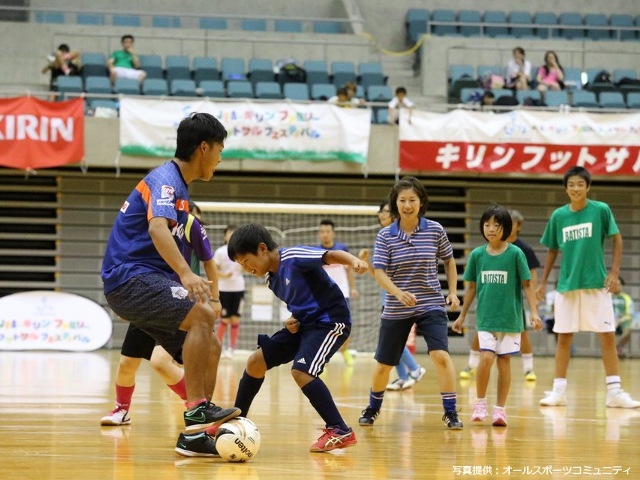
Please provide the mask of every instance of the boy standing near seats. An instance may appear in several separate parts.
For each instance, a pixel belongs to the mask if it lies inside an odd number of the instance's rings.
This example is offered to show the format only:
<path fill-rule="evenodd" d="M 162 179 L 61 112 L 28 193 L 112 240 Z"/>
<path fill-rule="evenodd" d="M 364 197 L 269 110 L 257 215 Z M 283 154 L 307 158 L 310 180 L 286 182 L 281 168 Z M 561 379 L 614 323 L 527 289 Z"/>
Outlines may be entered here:
<path fill-rule="evenodd" d="M 597 333 L 601 344 L 602 360 L 606 374 L 607 394 L 606 407 L 629 408 L 640 408 L 640 401 L 633 400 L 621 387 L 615 333 L 615 321 L 611 294 L 620 290 L 619 276 L 623 242 L 612 212 L 606 203 L 587 199 L 592 177 L 584 167 L 576 166 L 569 169 L 564 175 L 563 182 L 570 203 L 555 210 L 551 216 L 541 239 L 541 243 L 549 248 L 538 292 L 538 298 L 542 299 L 548 278 L 559 252 L 563 252 L 562 257 L 554 306 L 555 319 L 554 332 L 558 334 L 555 361 L 555 377 L 552 390 L 539 403 L 544 406 L 566 406 L 567 371 L 570 359 L 570 351 L 574 332 L 588 331 Z M 613 257 L 610 272 L 606 271 L 604 257 L 604 242 L 606 237 L 611 237 L 613 245 Z"/>
<path fill-rule="evenodd" d="M 339 264 L 351 267 L 358 273 L 367 272 L 367 263 L 342 250 L 330 250 L 304 246 L 279 249 L 269 232 L 262 225 L 250 224 L 239 227 L 230 238 L 228 246 L 229 257 L 240 264 L 249 273 L 258 277 L 266 277 L 268 286 L 286 305 L 292 316 L 285 323 L 285 327 L 270 337 L 266 335 L 258 335 L 258 349 L 250 355 L 242 378 L 239 383 L 235 406 L 241 409 L 241 415 L 246 416 L 253 401 L 262 386 L 267 370 L 293 361 L 291 372 L 296 383 L 326 424 L 323 434 L 310 448 L 310 452 L 323 452 L 349 447 L 357 443 L 355 432 L 345 422 L 340 414 L 328 388 L 319 377 L 325 366 L 349 336 L 351 327 L 351 317 L 347 302 L 340 289 L 323 268 L 325 264 Z"/>

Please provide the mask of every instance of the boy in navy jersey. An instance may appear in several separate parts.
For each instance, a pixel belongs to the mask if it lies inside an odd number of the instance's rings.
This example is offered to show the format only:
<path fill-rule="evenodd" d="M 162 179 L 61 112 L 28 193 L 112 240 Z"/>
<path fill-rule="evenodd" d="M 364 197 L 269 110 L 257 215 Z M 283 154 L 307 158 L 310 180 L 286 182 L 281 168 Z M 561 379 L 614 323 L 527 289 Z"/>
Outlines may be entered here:
<path fill-rule="evenodd" d="M 262 225 L 250 224 L 238 228 L 230 238 L 228 246 L 229 258 L 239 263 L 247 272 L 259 277 L 265 276 L 269 287 L 279 299 L 285 302 L 292 315 L 285 323 L 285 327 L 271 336 L 259 335 L 258 342 L 259 348 L 250 355 L 242 378 L 239 383 L 235 406 L 241 409 L 241 415 L 246 416 L 251 404 L 261 387 L 268 369 L 293 361 L 292 376 L 312 405 L 326 423 L 323 434 L 310 448 L 310 452 L 324 452 L 351 446 L 357 443 L 355 433 L 343 420 L 327 387 L 319 377 L 325 365 L 349 337 L 351 326 L 351 318 L 348 304 L 338 285 L 332 281 L 323 268 L 325 264 L 340 264 L 351 267 L 358 273 L 367 272 L 367 263 L 344 251 L 301 246 L 279 249 L 269 232 Z"/>

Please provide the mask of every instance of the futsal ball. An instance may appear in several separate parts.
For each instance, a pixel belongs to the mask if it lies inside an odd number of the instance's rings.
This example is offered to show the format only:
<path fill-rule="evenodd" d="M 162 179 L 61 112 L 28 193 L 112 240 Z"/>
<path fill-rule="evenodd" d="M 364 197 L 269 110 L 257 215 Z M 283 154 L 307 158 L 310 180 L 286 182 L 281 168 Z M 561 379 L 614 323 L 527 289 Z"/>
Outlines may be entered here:
<path fill-rule="evenodd" d="M 261 440 L 260 432 L 257 426 L 250 420 L 244 417 L 237 417 L 222 424 L 218 429 L 215 436 L 217 450 L 221 458 L 230 462 L 246 462 L 255 456 L 260 448 Z"/>

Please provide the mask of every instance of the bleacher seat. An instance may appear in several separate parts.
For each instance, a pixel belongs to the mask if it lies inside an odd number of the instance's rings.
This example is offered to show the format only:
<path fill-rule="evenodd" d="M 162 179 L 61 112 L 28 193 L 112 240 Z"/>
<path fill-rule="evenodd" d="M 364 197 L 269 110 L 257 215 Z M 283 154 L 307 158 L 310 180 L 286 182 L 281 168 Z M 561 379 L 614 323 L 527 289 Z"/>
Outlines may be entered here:
<path fill-rule="evenodd" d="M 82 79 L 78 76 L 66 76 L 62 75 L 57 78 L 57 91 L 63 94 L 58 97 L 58 100 L 63 100 L 71 97 L 66 96 L 65 94 L 70 93 L 81 93 L 83 90 L 83 86 Z"/>
<path fill-rule="evenodd" d="M 185 79 L 180 78 L 170 81 L 170 95 L 175 96 L 192 97 L 196 96 L 196 86 L 195 81 L 189 79 Z"/>
<path fill-rule="evenodd" d="M 427 9 L 419 8 L 408 8 L 406 15 L 406 21 L 409 22 L 413 20 L 422 20 L 429 21 L 429 12 Z"/>
<path fill-rule="evenodd" d="M 581 15 L 576 12 L 566 12 L 560 14 L 558 18 L 559 32 L 560 37 L 570 40 L 576 39 L 580 40 L 584 39 L 584 28 L 562 28 L 565 27 L 579 27 L 584 26 Z"/>
<path fill-rule="evenodd" d="M 345 61 L 335 61 L 331 63 L 331 67 L 332 83 L 338 87 L 345 85 L 348 82 L 356 82 L 357 78 L 355 66 L 353 62 Z"/>
<path fill-rule="evenodd" d="M 471 99 L 472 98 L 483 94 L 484 93 L 484 89 L 480 88 L 463 88 L 460 92 L 460 102 L 463 103 L 468 103 Z"/>
<path fill-rule="evenodd" d="M 479 84 L 475 74 L 474 68 L 470 65 L 451 65 L 449 68 L 449 86 L 447 94 L 449 104 L 450 103 L 459 103 L 461 100 L 461 93 L 464 88 L 475 88 L 479 87 Z"/>
<path fill-rule="evenodd" d="M 625 41 L 632 40 L 636 40 L 636 33 L 634 30 L 630 30 L 634 27 L 633 19 L 631 15 L 625 14 L 612 14 L 609 18 L 610 26 L 619 28 L 612 31 L 612 38 L 616 40 Z M 629 29 L 625 30 L 625 27 Z"/>
<path fill-rule="evenodd" d="M 492 89 L 491 92 L 493 93 L 496 100 L 501 97 L 504 96 L 513 97 L 514 95 L 513 91 L 509 89 Z"/>
<path fill-rule="evenodd" d="M 582 87 L 582 73 L 581 69 L 573 67 L 564 68 L 564 78 L 565 88 L 571 90 Z"/>
<path fill-rule="evenodd" d="M 152 54 L 139 54 L 138 56 L 140 63 L 140 69 L 146 72 L 147 76 L 146 79 L 164 79 L 164 73 L 162 61 L 162 57 L 160 55 Z"/>
<path fill-rule="evenodd" d="M 105 25 L 105 19 L 103 14 L 83 13 L 78 13 L 76 16 L 76 23 L 80 25 Z"/>
<path fill-rule="evenodd" d="M 181 28 L 182 26 L 180 17 L 174 16 L 152 16 L 152 27 L 157 28 Z"/>
<path fill-rule="evenodd" d="M 508 37 L 509 35 L 506 14 L 504 11 L 485 11 L 483 19 L 485 24 L 484 29 L 484 35 L 494 38 Z"/>
<path fill-rule="evenodd" d="M 427 33 L 429 19 L 430 17 L 429 11 L 425 9 L 418 9 L 412 8 L 407 11 L 405 24 L 406 30 L 406 41 L 409 45 L 415 43 L 421 35 Z"/>
<path fill-rule="evenodd" d="M 228 27 L 227 20 L 223 18 L 219 18 L 201 17 L 199 21 L 199 26 L 201 29 L 218 30 L 226 30 Z"/>
<path fill-rule="evenodd" d="M 253 98 L 254 94 L 253 89 L 251 82 L 247 81 L 237 80 L 229 81 L 227 85 L 227 96 L 231 98 Z"/>
<path fill-rule="evenodd" d="M 627 107 L 630 109 L 640 109 L 640 92 L 630 92 L 627 96 L 626 101 Z"/>
<path fill-rule="evenodd" d="M 605 108 L 617 108 L 619 109 L 626 108 L 626 104 L 622 93 L 618 92 L 602 92 L 599 96 L 598 100 L 600 107 Z"/>
<path fill-rule="evenodd" d="M 332 97 L 336 96 L 336 89 L 335 85 L 327 83 L 328 84 L 312 84 L 310 93 L 311 99 L 316 100 L 327 100 Z"/>
<path fill-rule="evenodd" d="M 342 33 L 342 23 L 335 21 L 322 21 L 314 21 L 313 25 L 313 29 L 314 33 L 329 34 L 338 34 Z"/>
<path fill-rule="evenodd" d="M 452 83 L 459 79 L 464 78 L 468 78 L 472 79 L 476 77 L 474 69 L 471 65 L 463 64 L 459 65 L 449 65 L 449 79 L 451 83 Z"/>
<path fill-rule="evenodd" d="M 41 11 L 35 13 L 35 19 L 37 23 L 63 24 L 65 23 L 65 14 L 62 12 L 51 12 Z"/>
<path fill-rule="evenodd" d="M 456 23 L 456 18 L 454 10 L 444 9 L 433 10 L 430 27 L 432 34 L 442 36 L 454 36 L 458 34 Z M 433 22 L 450 22 L 450 25 L 433 25 Z"/>
<path fill-rule="evenodd" d="M 303 68 L 305 69 L 307 77 L 307 84 L 310 85 L 317 84 L 315 83 L 324 84 L 329 83 L 329 75 L 327 65 L 325 61 L 321 60 L 308 60 L 303 63 Z"/>
<path fill-rule="evenodd" d="M 480 11 L 476 10 L 461 10 L 458 14 L 458 18 L 460 34 L 466 37 L 480 36 L 482 32 L 481 22 L 482 23 Z M 464 25 L 464 23 L 472 23 L 476 25 Z"/>
<path fill-rule="evenodd" d="M 226 97 L 226 91 L 225 93 L 224 83 L 220 80 L 201 80 L 198 86 L 199 90 L 203 96 L 208 97 L 213 97 L 217 98 Z"/>
<path fill-rule="evenodd" d="M 388 124 L 389 115 L 388 110 L 387 108 L 379 108 L 375 113 L 376 119 L 376 123 L 379 124 Z"/>
<path fill-rule="evenodd" d="M 509 13 L 508 18 L 508 22 L 510 26 L 510 32 L 513 37 L 518 38 L 534 38 L 533 19 L 530 12 L 518 11 Z"/>
<path fill-rule="evenodd" d="M 85 80 L 84 88 L 86 92 L 89 99 L 92 99 L 91 94 L 112 94 L 111 83 L 108 77 L 102 76 L 87 76 Z"/>
<path fill-rule="evenodd" d="M 220 78 L 220 74 L 218 70 L 218 62 L 216 58 L 212 57 L 193 57 L 193 77 L 197 84 L 204 80 L 217 80 Z"/>
<path fill-rule="evenodd" d="M 140 16 L 136 15 L 116 15 L 118 14 L 112 16 L 112 26 L 133 27 L 141 27 L 141 21 Z"/>
<path fill-rule="evenodd" d="M 282 99 L 283 95 L 280 86 L 280 84 L 274 81 L 260 81 L 255 84 L 255 97 L 261 99 Z"/>
<path fill-rule="evenodd" d="M 140 86 L 139 82 L 135 79 L 123 78 L 116 78 L 114 82 L 114 92 L 119 94 L 132 95 L 140 95 Z"/>
<path fill-rule="evenodd" d="M 302 22 L 297 20 L 275 20 L 274 27 L 275 32 L 302 33 Z"/>
<path fill-rule="evenodd" d="M 586 28 L 586 38 L 593 40 L 607 40 L 611 39 L 611 33 L 609 29 L 599 28 L 602 27 L 608 27 L 608 19 L 606 15 L 602 14 L 586 14 L 584 18 L 584 24 Z M 592 28 L 594 27 L 600 27 L 598 28 Z"/>
<path fill-rule="evenodd" d="M 391 101 L 393 97 L 393 93 L 390 87 L 383 85 L 373 85 L 368 88 L 366 92 L 366 97 L 367 101 L 374 102 L 387 102 Z"/>
<path fill-rule="evenodd" d="M 559 90 L 557 91 L 546 91 L 544 96 L 544 100 L 545 104 L 549 107 L 558 107 L 562 105 L 569 105 L 568 93 L 564 90 Z"/>
<path fill-rule="evenodd" d="M 309 89 L 307 84 L 299 83 L 285 83 L 283 86 L 283 94 L 285 98 L 295 101 L 305 101 L 309 100 Z"/>
<path fill-rule="evenodd" d="M 143 81 L 142 86 L 142 93 L 145 95 L 152 95 L 159 96 L 168 95 L 169 93 L 168 85 L 166 80 L 162 78 L 148 78 Z"/>
<path fill-rule="evenodd" d="M 534 25 L 536 25 L 535 29 L 535 33 L 539 38 L 546 39 L 557 36 L 557 29 L 548 27 L 552 25 L 557 25 L 558 19 L 556 14 L 552 12 L 537 12 L 534 14 L 533 21 Z"/>
<path fill-rule="evenodd" d="M 613 81 L 617 85 L 623 78 L 638 79 L 638 74 L 636 70 L 630 69 L 614 69 L 612 73 Z"/>
<path fill-rule="evenodd" d="M 81 73 L 84 78 L 91 76 L 106 76 L 108 73 L 107 60 L 104 54 L 99 52 L 83 52 L 80 58 L 82 67 L 81 68 Z"/>
<path fill-rule="evenodd" d="M 359 85 L 366 89 L 368 86 L 375 85 L 382 85 L 386 84 L 386 78 L 383 72 L 383 68 L 381 62 L 360 62 L 358 65 L 358 81 Z"/>
<path fill-rule="evenodd" d="M 184 79 L 189 80 L 191 79 L 190 60 L 187 55 L 168 55 L 165 57 L 166 69 L 166 79 L 170 82 L 177 79 Z"/>
<path fill-rule="evenodd" d="M 246 76 L 245 63 L 244 59 L 240 58 L 232 57 L 224 57 L 221 61 L 221 79 L 225 82 L 231 80 L 246 80 Z"/>
<path fill-rule="evenodd" d="M 586 70 L 587 80 L 587 84 L 590 85 L 594 83 L 594 80 L 597 74 L 604 70 L 602 69 L 604 68 L 587 68 Z"/>
<path fill-rule="evenodd" d="M 249 31 L 266 31 L 267 27 L 266 20 L 262 19 L 242 19 L 241 26 L 242 30 Z"/>
<path fill-rule="evenodd" d="M 531 99 L 541 101 L 541 92 L 537 90 L 516 90 L 516 98 L 519 104 L 524 104 L 526 99 L 531 98 Z"/>
<path fill-rule="evenodd" d="M 479 80 L 486 76 L 491 75 L 496 75 L 503 76 L 503 68 L 499 65 L 479 65 L 477 68 L 477 73 Z"/>
<path fill-rule="evenodd" d="M 573 92 L 571 104 L 574 107 L 581 108 L 595 108 L 599 107 L 596 95 L 593 92 L 584 90 L 580 90 Z"/>
<path fill-rule="evenodd" d="M 272 82 L 275 78 L 273 63 L 271 60 L 262 58 L 251 58 L 248 63 L 248 78 L 255 88 L 257 82 Z"/>

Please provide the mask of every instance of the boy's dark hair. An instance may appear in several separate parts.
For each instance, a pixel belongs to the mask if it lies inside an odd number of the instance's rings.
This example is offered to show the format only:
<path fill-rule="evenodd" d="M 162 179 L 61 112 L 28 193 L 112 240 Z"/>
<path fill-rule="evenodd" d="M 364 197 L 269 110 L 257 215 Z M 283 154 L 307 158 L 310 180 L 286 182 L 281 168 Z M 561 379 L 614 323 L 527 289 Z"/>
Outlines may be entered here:
<path fill-rule="evenodd" d="M 405 94 L 406 96 L 407 92 L 406 88 L 401 86 L 396 88 L 395 93 L 396 95 L 400 93 Z"/>
<path fill-rule="evenodd" d="M 335 226 L 334 222 L 330 219 L 322 219 L 319 224 L 321 226 L 326 225 L 331 226 L 332 230 L 335 230 Z"/>
<path fill-rule="evenodd" d="M 589 188 L 591 184 L 591 176 L 589 172 L 586 168 L 579 166 L 572 166 L 564 175 L 563 180 L 563 184 L 566 189 L 568 181 L 571 176 L 579 176 L 584 179 Z"/>
<path fill-rule="evenodd" d="M 525 54 L 525 50 L 521 47 L 517 46 L 519 47 L 515 47 L 513 50 L 514 53 L 517 52 L 524 56 Z"/>
<path fill-rule="evenodd" d="M 180 122 L 177 132 L 177 147 L 175 153 L 175 157 L 183 161 L 188 162 L 195 151 L 203 141 L 211 146 L 215 143 L 222 143 L 227 136 L 227 132 L 224 126 L 213 115 L 206 113 L 196 113 L 194 112 Z"/>
<path fill-rule="evenodd" d="M 337 96 L 348 96 L 348 91 L 346 86 L 341 86 L 343 87 L 339 87 L 336 92 Z"/>
<path fill-rule="evenodd" d="M 421 217 L 425 214 L 428 204 L 428 196 L 425 188 L 416 177 L 407 176 L 399 180 L 392 188 L 389 197 L 390 214 L 395 218 L 400 218 L 400 216 L 397 205 L 397 200 L 400 193 L 405 190 L 410 189 L 414 190 L 420 199 L 421 205 L 418 216 Z"/>
<path fill-rule="evenodd" d="M 121 43 L 123 43 L 125 39 L 130 39 L 134 42 L 135 40 L 133 35 L 129 34 L 126 34 L 121 37 Z"/>
<path fill-rule="evenodd" d="M 270 251 L 275 250 L 278 246 L 266 228 L 259 224 L 248 224 L 240 226 L 236 229 L 230 238 L 227 249 L 229 258 L 234 262 L 237 255 L 252 254 L 257 254 L 259 243 L 264 243 Z"/>
<path fill-rule="evenodd" d="M 70 48 L 68 44 L 63 43 L 58 46 L 58 50 L 62 52 L 68 53 L 70 52 Z"/>
<path fill-rule="evenodd" d="M 389 198 L 388 197 L 386 198 L 380 202 L 378 213 L 382 211 L 383 210 L 385 206 L 389 206 L 390 204 Z"/>
<path fill-rule="evenodd" d="M 485 210 L 480 219 L 479 226 L 480 232 L 483 238 L 488 241 L 484 233 L 484 224 L 493 217 L 498 224 L 502 227 L 503 231 L 501 239 L 503 241 L 507 240 L 511 234 L 512 228 L 513 227 L 512 218 L 508 210 L 503 206 L 496 204 L 492 204 Z"/>

